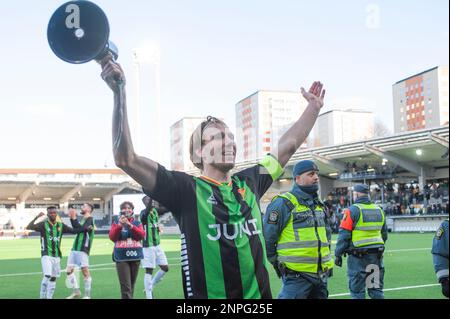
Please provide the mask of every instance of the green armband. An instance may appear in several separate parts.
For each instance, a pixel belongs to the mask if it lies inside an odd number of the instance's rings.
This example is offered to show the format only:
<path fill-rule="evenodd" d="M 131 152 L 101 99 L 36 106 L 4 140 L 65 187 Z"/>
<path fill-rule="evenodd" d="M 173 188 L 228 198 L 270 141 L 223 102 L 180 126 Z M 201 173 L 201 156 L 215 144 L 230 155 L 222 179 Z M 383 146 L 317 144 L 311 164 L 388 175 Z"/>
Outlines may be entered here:
<path fill-rule="evenodd" d="M 278 161 L 275 157 L 270 154 L 268 154 L 263 158 L 259 164 L 260 165 L 264 167 L 271 176 L 273 181 L 274 181 L 280 177 L 283 173 L 283 169 Z"/>

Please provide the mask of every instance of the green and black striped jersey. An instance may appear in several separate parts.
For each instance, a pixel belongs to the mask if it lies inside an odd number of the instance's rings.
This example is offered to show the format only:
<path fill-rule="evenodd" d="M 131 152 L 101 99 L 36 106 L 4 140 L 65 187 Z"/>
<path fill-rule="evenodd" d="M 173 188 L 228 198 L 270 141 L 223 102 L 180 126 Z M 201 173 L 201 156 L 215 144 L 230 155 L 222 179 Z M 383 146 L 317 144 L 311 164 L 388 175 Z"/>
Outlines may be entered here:
<path fill-rule="evenodd" d="M 30 230 L 34 230 L 40 232 L 41 252 L 41 256 L 62 257 L 60 248 L 62 236 L 63 233 L 75 233 L 79 230 L 75 230 L 65 224 L 61 222 L 56 222 L 52 225 L 48 220 L 35 224 L 34 223 L 37 218 L 34 218 L 26 228 Z"/>
<path fill-rule="evenodd" d="M 141 211 L 140 218 L 144 228 L 146 235 L 143 241 L 143 247 L 159 246 L 160 242 L 159 225 L 159 219 L 157 209 L 149 207 Z"/>
<path fill-rule="evenodd" d="M 181 230 L 181 254 L 184 294 L 186 298 L 272 298 L 267 267 L 268 263 L 265 250 L 265 243 L 262 232 L 261 211 L 258 202 L 270 186 L 282 173 L 282 168 L 274 156 L 268 155 L 259 164 L 235 174 L 229 183 L 219 183 L 206 177 L 196 177 L 180 172 L 166 170 L 162 165 L 158 167 L 156 186 L 153 192 L 145 192 L 151 197 L 161 203 L 171 211 Z"/>
<path fill-rule="evenodd" d="M 93 217 L 89 217 L 85 218 L 83 217 L 79 223 L 76 219 L 71 220 L 72 227 L 77 228 L 84 228 L 85 230 L 77 235 L 74 241 L 72 249 L 74 251 L 82 251 L 89 255 L 91 247 L 93 242 L 95 229 Z M 86 229 L 91 226 L 93 227 L 89 230 Z"/>

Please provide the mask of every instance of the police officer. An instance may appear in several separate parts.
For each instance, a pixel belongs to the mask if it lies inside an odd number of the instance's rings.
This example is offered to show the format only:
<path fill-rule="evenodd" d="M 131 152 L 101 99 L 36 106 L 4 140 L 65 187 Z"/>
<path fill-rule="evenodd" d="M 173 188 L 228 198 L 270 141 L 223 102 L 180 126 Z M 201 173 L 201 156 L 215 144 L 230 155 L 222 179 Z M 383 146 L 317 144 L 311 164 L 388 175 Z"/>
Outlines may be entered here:
<path fill-rule="evenodd" d="M 268 207 L 263 219 L 267 254 L 269 260 L 273 265 L 278 275 L 282 278 L 283 286 L 279 295 L 279 299 L 324 299 L 328 297 L 327 281 L 333 266 L 333 262 L 330 251 L 331 229 L 326 221 L 325 206 L 318 197 L 319 179 L 317 166 L 311 160 L 304 160 L 295 165 L 293 172 L 295 182 L 291 191 L 275 197 Z"/>
<path fill-rule="evenodd" d="M 433 257 L 433 261 L 435 272 L 439 282 L 442 286 L 442 291 L 443 295 L 449 298 L 449 219 L 444 220 L 438 229 L 433 239 L 432 253 Z"/>
<path fill-rule="evenodd" d="M 378 206 L 372 203 L 369 198 L 369 186 L 362 184 L 353 187 L 353 194 L 354 204 L 348 209 L 344 210 L 343 220 L 341 221 L 339 233 L 335 251 L 335 264 L 340 267 L 342 266 L 342 256 L 348 254 L 347 266 L 350 294 L 353 299 L 365 299 L 366 288 L 371 299 L 384 299 L 383 287 L 384 281 L 384 270 L 383 259 L 384 245 L 388 236 L 385 215 L 384 211 Z"/>

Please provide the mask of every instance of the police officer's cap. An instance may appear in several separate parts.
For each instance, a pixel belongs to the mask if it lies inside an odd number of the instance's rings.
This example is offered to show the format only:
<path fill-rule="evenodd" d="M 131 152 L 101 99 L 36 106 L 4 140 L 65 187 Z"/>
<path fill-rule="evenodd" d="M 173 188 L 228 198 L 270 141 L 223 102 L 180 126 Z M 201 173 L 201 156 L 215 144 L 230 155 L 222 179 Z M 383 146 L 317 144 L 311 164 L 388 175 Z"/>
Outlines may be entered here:
<path fill-rule="evenodd" d="M 354 191 L 359 193 L 368 194 L 369 192 L 369 186 L 365 184 L 358 184 L 353 187 L 353 189 Z"/>
<path fill-rule="evenodd" d="M 318 167 L 313 161 L 309 160 L 303 160 L 299 162 L 294 166 L 293 173 L 294 178 L 298 175 L 300 175 L 306 172 L 311 171 L 319 171 Z"/>

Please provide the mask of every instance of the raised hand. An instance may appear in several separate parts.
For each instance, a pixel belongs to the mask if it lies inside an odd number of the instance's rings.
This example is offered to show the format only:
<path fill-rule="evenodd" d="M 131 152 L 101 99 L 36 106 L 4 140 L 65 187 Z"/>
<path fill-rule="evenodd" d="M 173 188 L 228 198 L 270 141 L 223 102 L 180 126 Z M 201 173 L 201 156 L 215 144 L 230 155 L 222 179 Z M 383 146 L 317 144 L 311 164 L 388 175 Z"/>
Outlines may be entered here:
<path fill-rule="evenodd" d="M 76 210 L 72 208 L 73 209 L 69 209 L 68 214 L 71 220 L 72 219 L 76 219 L 77 215 L 77 214 Z"/>
<path fill-rule="evenodd" d="M 118 92 L 125 84 L 125 75 L 120 65 L 112 59 L 112 57 L 109 53 L 104 59 L 99 62 L 102 67 L 102 71 L 101 76 L 102 78 L 114 92 Z"/>
<path fill-rule="evenodd" d="M 319 81 L 315 81 L 312 85 L 309 91 L 307 93 L 303 87 L 301 88 L 301 92 L 303 96 L 309 103 L 310 104 L 320 109 L 324 104 L 325 89 L 323 89 L 323 84 Z"/>

